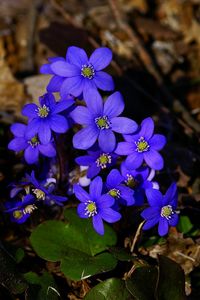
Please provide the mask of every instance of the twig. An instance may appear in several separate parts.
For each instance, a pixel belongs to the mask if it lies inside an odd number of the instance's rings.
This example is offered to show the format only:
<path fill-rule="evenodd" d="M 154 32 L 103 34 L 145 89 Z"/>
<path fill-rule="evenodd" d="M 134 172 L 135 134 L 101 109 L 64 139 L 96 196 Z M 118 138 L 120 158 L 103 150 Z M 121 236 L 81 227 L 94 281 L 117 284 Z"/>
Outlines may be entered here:
<path fill-rule="evenodd" d="M 133 253 L 136 243 L 137 242 L 139 237 L 141 233 L 142 227 L 145 222 L 146 221 L 144 221 L 140 223 L 138 227 L 131 246 L 130 252 Z"/>

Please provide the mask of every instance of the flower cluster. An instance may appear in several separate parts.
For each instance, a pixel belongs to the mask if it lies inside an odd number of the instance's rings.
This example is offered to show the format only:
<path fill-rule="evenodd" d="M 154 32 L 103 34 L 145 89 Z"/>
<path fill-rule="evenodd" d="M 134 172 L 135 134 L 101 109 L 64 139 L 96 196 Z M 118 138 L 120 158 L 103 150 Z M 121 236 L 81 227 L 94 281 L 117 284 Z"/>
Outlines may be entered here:
<path fill-rule="evenodd" d="M 85 173 L 89 187 L 87 192 L 81 185 L 82 180 L 77 180 L 73 187 L 74 196 L 81 202 L 77 208 L 78 215 L 82 218 L 91 218 L 95 230 L 100 234 L 104 234 L 104 228 L 103 221 L 113 223 L 121 220 L 121 209 L 125 206 L 140 206 L 145 204 L 145 198 L 150 207 L 143 210 L 141 217 L 146 221 L 143 228 L 148 229 L 159 223 L 158 231 L 161 236 L 166 235 L 169 226 L 175 226 L 179 219 L 176 211 L 177 201 L 177 194 L 176 185 L 172 183 L 164 197 L 159 190 L 159 185 L 154 179 L 156 172 L 161 170 L 164 166 L 164 161 L 160 152 L 166 144 L 166 139 L 163 135 L 154 133 L 154 122 L 152 118 L 148 117 L 139 125 L 132 119 L 122 116 L 125 105 L 121 93 L 117 91 L 105 98 L 100 95 L 100 90 L 107 91 L 114 91 L 114 83 L 112 77 L 102 70 L 108 66 L 112 59 L 112 51 L 104 46 L 95 50 L 89 58 L 83 49 L 73 46 L 68 48 L 66 58 L 56 57 L 49 59 L 49 63 L 45 64 L 41 67 L 41 73 L 52 75 L 45 95 L 39 98 L 39 106 L 33 103 L 25 105 L 21 113 L 29 119 L 27 125 L 18 123 L 11 126 L 11 130 L 15 137 L 8 145 L 9 149 L 19 152 L 24 150 L 24 158 L 28 164 L 38 163 L 39 154 L 51 159 L 56 156 L 57 146 L 55 142 L 57 135 L 64 133 L 73 125 L 74 134 L 72 140 L 73 148 L 77 151 L 87 151 L 76 157 L 75 161 Z M 33 172 L 26 176 L 26 181 L 19 187 L 14 187 L 12 193 L 17 200 L 12 201 L 12 204 L 8 203 L 7 210 L 18 223 L 24 222 L 38 206 L 37 203 L 42 202 L 48 204 L 54 203 L 60 205 L 67 199 L 61 196 L 55 196 L 52 192 L 55 188 L 49 190 L 49 185 L 38 183 Z M 53 93 L 57 91 L 60 95 L 60 100 L 56 102 Z M 17 197 L 23 191 L 21 201 Z"/>

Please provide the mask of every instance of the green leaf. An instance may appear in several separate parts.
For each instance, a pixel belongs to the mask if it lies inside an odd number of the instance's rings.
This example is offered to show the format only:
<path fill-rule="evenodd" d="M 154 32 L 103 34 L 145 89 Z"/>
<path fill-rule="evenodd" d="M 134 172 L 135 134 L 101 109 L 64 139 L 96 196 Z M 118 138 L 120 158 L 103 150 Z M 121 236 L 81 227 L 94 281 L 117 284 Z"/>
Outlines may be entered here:
<path fill-rule="evenodd" d="M 79 280 L 86 276 L 92 275 L 112 269 L 116 266 L 117 260 L 110 254 L 101 252 L 105 251 L 111 246 L 115 245 L 116 241 L 116 234 L 109 226 L 105 224 L 105 232 L 104 236 L 100 236 L 95 232 L 89 219 L 80 219 L 77 215 L 76 210 L 69 209 L 65 211 L 65 216 L 68 222 L 66 223 L 59 221 L 47 221 L 37 227 L 31 235 L 30 240 L 34 249 L 39 256 L 50 261 L 61 261 L 61 267 L 66 276 L 67 276 L 74 280 Z M 81 275 L 85 273 L 86 275 Z"/>
<path fill-rule="evenodd" d="M 97 285 L 92 289 L 90 291 L 84 298 L 84 300 L 130 300 L 134 300 L 133 296 L 129 293 L 125 286 L 125 284 L 123 280 L 116 278 L 111 278 Z"/>
<path fill-rule="evenodd" d="M 126 287 L 131 294 L 132 294 L 135 299 L 140 300 L 155 300 L 155 295 L 154 297 L 157 281 L 158 272 L 156 267 L 153 267 L 145 266 L 143 267 L 139 267 L 135 269 L 132 275 L 126 282 Z"/>
<path fill-rule="evenodd" d="M 33 272 L 29 272 L 24 275 L 27 281 L 30 285 L 27 291 L 26 295 L 26 299 L 29 300 L 33 300 L 31 299 L 38 300 L 56 300 L 60 299 L 59 292 L 57 291 L 57 287 L 54 280 L 52 275 L 47 272 L 45 272 L 40 276 Z"/>
<path fill-rule="evenodd" d="M 157 292 L 158 300 L 182 300 L 186 299 L 185 292 L 185 282 L 184 273 L 182 269 L 177 263 L 170 259 L 164 256 L 159 256 L 158 260 L 159 266 L 159 276 L 157 288 Z"/>
<path fill-rule="evenodd" d="M 178 230 L 183 233 L 185 234 L 189 232 L 193 227 L 193 225 L 188 217 L 189 216 L 180 216 L 180 217 L 178 225 Z"/>
<path fill-rule="evenodd" d="M 112 269 L 116 266 L 117 261 L 116 260 L 111 254 L 107 253 L 103 253 L 96 256 L 91 256 L 78 251 L 71 251 L 71 253 L 62 260 L 61 265 L 61 270 L 65 275 L 73 280 L 80 280 L 85 279 L 93 275 L 111 270 Z"/>
<path fill-rule="evenodd" d="M 109 250 L 110 253 L 119 260 L 122 261 L 131 261 L 135 260 L 135 257 L 134 257 L 123 248 L 117 247 L 111 247 Z"/>

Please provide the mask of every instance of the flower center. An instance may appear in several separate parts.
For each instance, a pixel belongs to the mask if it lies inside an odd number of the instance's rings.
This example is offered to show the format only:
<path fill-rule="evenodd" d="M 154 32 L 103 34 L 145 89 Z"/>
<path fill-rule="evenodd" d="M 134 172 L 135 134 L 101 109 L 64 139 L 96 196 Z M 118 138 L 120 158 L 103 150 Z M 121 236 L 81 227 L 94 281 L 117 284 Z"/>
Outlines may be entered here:
<path fill-rule="evenodd" d="M 13 217 L 18 220 L 22 218 L 23 216 L 23 212 L 21 210 L 17 210 L 13 212 Z"/>
<path fill-rule="evenodd" d="M 28 205 L 24 208 L 23 213 L 26 214 L 30 214 L 36 209 L 38 208 L 33 204 L 34 205 Z"/>
<path fill-rule="evenodd" d="M 127 185 L 128 186 L 133 189 L 134 188 L 140 183 L 130 174 L 127 174 L 127 180 L 125 182 Z"/>
<path fill-rule="evenodd" d="M 48 107 L 44 104 L 42 107 L 38 107 L 37 112 L 38 116 L 42 118 L 46 118 L 48 115 L 50 110 L 49 107 Z"/>
<path fill-rule="evenodd" d="M 38 189 L 34 189 L 32 190 L 34 194 L 35 194 L 37 199 L 40 200 L 45 200 L 45 194 L 42 190 Z"/>
<path fill-rule="evenodd" d="M 171 219 L 171 217 L 174 213 L 174 212 L 171 205 L 167 205 L 167 206 L 162 207 L 161 212 L 161 216 L 166 218 L 167 220 Z"/>
<path fill-rule="evenodd" d="M 135 143 L 137 147 L 136 150 L 138 152 L 144 152 L 148 151 L 150 146 L 146 140 L 145 141 L 144 137 L 140 137 L 138 141 L 136 142 Z"/>
<path fill-rule="evenodd" d="M 85 211 L 85 215 L 87 215 L 89 217 L 93 216 L 97 214 L 97 208 L 95 202 L 89 200 L 89 201 L 86 202 L 85 205 L 86 203 Z"/>
<path fill-rule="evenodd" d="M 115 189 L 111 189 L 108 193 L 109 195 L 115 198 L 120 198 L 121 192 L 120 194 L 120 190 L 113 188 Z"/>
<path fill-rule="evenodd" d="M 94 67 L 90 64 L 86 65 L 82 65 L 81 71 L 81 75 L 86 78 L 90 79 L 94 79 L 93 78 L 95 74 Z"/>
<path fill-rule="evenodd" d="M 37 147 L 40 143 L 37 135 L 35 136 L 29 141 L 28 142 L 32 147 L 33 148 Z"/>
<path fill-rule="evenodd" d="M 103 155 L 102 153 L 96 161 L 97 167 L 101 167 L 103 169 L 107 167 L 107 164 L 110 164 L 112 160 L 111 156 L 107 153 L 103 153 Z"/>
<path fill-rule="evenodd" d="M 110 127 L 110 123 L 107 116 L 103 116 L 101 117 L 95 118 L 95 122 L 98 128 L 102 130 L 103 129 L 109 129 Z"/>

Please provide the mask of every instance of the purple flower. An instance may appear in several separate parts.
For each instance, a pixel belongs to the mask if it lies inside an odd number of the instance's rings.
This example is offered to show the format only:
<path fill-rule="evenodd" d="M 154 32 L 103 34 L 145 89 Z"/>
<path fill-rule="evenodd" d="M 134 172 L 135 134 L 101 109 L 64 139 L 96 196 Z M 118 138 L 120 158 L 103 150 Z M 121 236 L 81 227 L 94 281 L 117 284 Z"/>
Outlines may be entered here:
<path fill-rule="evenodd" d="M 146 221 L 143 227 L 144 231 L 149 229 L 158 223 L 158 232 L 160 236 L 163 236 L 167 234 L 170 225 L 171 226 L 176 226 L 178 222 L 178 216 L 176 211 L 175 210 L 177 206 L 177 187 L 175 183 L 173 183 L 169 188 L 164 196 L 162 195 L 160 191 L 153 189 L 148 189 L 146 192 L 147 198 L 150 205 L 150 207 L 145 209 L 141 214 L 141 215 Z"/>
<path fill-rule="evenodd" d="M 46 187 L 45 185 L 39 183 L 35 177 L 34 171 L 32 171 L 31 175 L 26 174 L 29 181 L 34 187 L 32 190 L 32 191 L 35 195 L 36 199 L 39 201 L 43 201 L 48 205 L 56 204 L 62 206 L 63 204 L 61 203 L 67 201 L 67 197 L 66 197 L 55 195 L 52 194 L 53 189 L 52 191 L 51 184 L 49 188 L 48 187 L 48 183 Z"/>
<path fill-rule="evenodd" d="M 95 144 L 96 140 L 98 140 L 99 147 L 105 152 L 111 152 L 114 150 L 116 143 L 116 139 L 113 131 L 118 133 L 125 134 L 133 133 L 137 128 L 137 124 L 133 120 L 123 117 L 118 117 L 124 109 L 124 103 L 121 95 L 118 91 L 108 97 L 104 104 L 101 97 L 97 91 L 91 90 L 86 94 L 85 102 L 86 100 L 87 107 L 79 106 L 75 108 L 71 115 L 75 122 L 79 124 L 84 125 L 84 128 L 74 135 L 73 139 L 73 143 L 74 147 L 78 149 L 82 149 L 86 150 Z"/>
<path fill-rule="evenodd" d="M 130 135 L 124 135 L 125 142 L 120 142 L 117 146 L 115 152 L 120 155 L 127 155 L 126 162 L 127 167 L 132 169 L 136 169 L 140 167 L 144 160 L 149 167 L 156 170 L 161 170 L 164 164 L 162 156 L 158 152 L 158 150 L 161 150 L 164 146 L 166 142 L 166 138 L 162 135 L 158 134 L 153 135 L 154 129 L 154 124 L 152 118 L 145 118 L 141 124 L 141 129 L 134 134 Z"/>
<path fill-rule="evenodd" d="M 97 233 L 104 235 L 104 229 L 103 220 L 109 223 L 113 223 L 118 221 L 121 217 L 121 215 L 110 207 L 114 204 L 114 198 L 113 198 L 106 194 L 102 195 L 103 183 L 101 177 L 96 177 L 91 183 L 89 189 L 89 194 L 78 184 L 74 185 L 74 190 L 75 196 L 82 202 L 78 206 L 77 210 L 78 214 L 81 218 L 92 218 L 93 226 Z"/>
<path fill-rule="evenodd" d="M 125 163 L 123 162 L 121 165 L 121 173 L 127 186 L 134 190 L 134 194 L 133 196 L 135 201 L 135 205 L 142 205 L 144 202 L 145 195 L 145 191 L 152 188 L 159 189 L 158 183 L 157 182 L 153 182 L 151 181 L 155 175 L 155 171 L 153 170 L 149 171 L 149 167 L 141 167 L 136 170 L 131 170 L 127 168 Z"/>
<path fill-rule="evenodd" d="M 62 84 L 66 78 L 61 76 L 55 75 L 55 74 L 51 69 L 52 62 L 53 63 L 58 62 L 60 61 L 65 62 L 65 59 L 62 57 L 51 57 L 53 58 L 48 58 L 49 63 L 42 65 L 41 69 L 40 67 L 40 72 L 43 74 L 49 74 L 53 75 L 53 76 L 47 86 L 47 88 L 46 88 L 49 93 L 59 92 L 61 88 Z"/>
<path fill-rule="evenodd" d="M 21 224 L 25 222 L 30 216 L 35 209 L 37 209 L 36 205 L 34 204 L 35 202 L 35 197 L 32 195 L 28 194 L 24 196 L 21 201 L 15 201 L 17 200 L 10 201 L 5 204 L 7 209 L 5 212 L 10 214 L 11 220 L 11 221 L 16 222 L 19 224 Z"/>
<path fill-rule="evenodd" d="M 56 151 L 54 147 L 52 142 L 50 142 L 46 144 L 41 144 L 40 140 L 39 140 L 37 135 L 36 135 L 29 139 L 28 140 L 26 136 L 27 126 L 25 125 L 20 123 L 16 123 L 11 126 L 11 132 L 16 136 L 13 140 L 12 139 L 8 145 L 8 149 L 18 152 L 24 150 L 24 157 L 26 161 L 28 164 L 32 164 L 37 163 L 37 162 L 39 158 L 39 154 L 41 154 L 48 157 L 52 157 L 56 156 Z"/>
<path fill-rule="evenodd" d="M 54 76 L 51 80 L 48 86 L 48 91 L 56 91 L 60 90 L 61 97 L 65 97 L 69 94 L 78 97 L 83 93 L 84 99 L 88 89 L 96 89 L 98 88 L 105 91 L 110 91 L 114 89 L 114 85 L 112 77 L 108 74 L 101 70 L 108 66 L 112 59 L 112 53 L 110 49 L 103 47 L 96 49 L 88 59 L 87 55 L 84 50 L 78 47 L 73 46 L 69 47 L 66 56 L 66 60 L 60 57 L 50 60 L 50 64 L 46 64 L 41 68 L 41 72 L 47 74 L 54 74 Z"/>
<path fill-rule="evenodd" d="M 132 189 L 128 187 L 123 184 L 124 178 L 117 169 L 114 169 L 108 174 L 105 185 L 106 186 L 107 194 L 114 198 L 118 203 L 129 206 L 133 205 L 135 201 L 134 200 L 133 195 L 134 193 Z"/>
<path fill-rule="evenodd" d="M 50 142 L 52 135 L 51 131 L 58 133 L 62 133 L 66 132 L 69 127 L 67 119 L 63 116 L 58 114 L 70 107 L 74 102 L 72 99 L 67 100 L 63 100 L 59 102 L 56 102 L 54 96 L 48 93 L 43 96 L 39 98 L 40 105 L 38 106 L 34 103 L 29 104 L 25 105 L 21 113 L 29 118 L 29 122 L 26 131 L 25 136 L 29 141 L 33 136 L 37 135 L 42 144 L 47 144 Z"/>
<path fill-rule="evenodd" d="M 78 157 L 75 159 L 76 163 L 82 166 L 88 166 L 87 175 L 88 178 L 92 178 L 96 176 L 100 171 L 108 168 L 115 164 L 117 159 L 117 155 L 112 152 L 110 153 L 103 152 L 102 150 L 97 150 L 99 151 L 88 151 L 88 155 L 86 155 Z"/>

